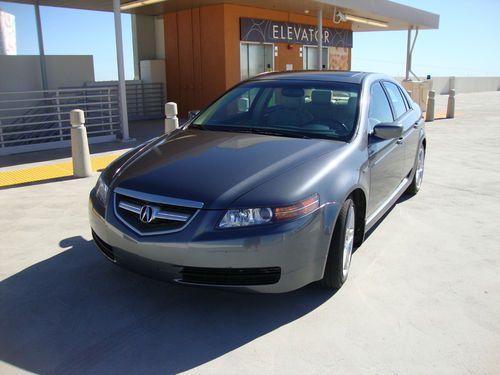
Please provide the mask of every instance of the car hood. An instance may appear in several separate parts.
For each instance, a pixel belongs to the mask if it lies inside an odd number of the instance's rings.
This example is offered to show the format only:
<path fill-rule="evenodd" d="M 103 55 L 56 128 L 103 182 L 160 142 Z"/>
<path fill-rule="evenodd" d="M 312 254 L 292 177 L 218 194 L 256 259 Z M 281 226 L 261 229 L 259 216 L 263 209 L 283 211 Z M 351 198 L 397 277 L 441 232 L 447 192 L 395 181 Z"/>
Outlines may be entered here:
<path fill-rule="evenodd" d="M 297 166 L 314 159 L 326 153 L 334 151 L 342 147 L 345 143 L 326 140 L 293 138 L 243 133 L 224 132 L 192 129 L 175 132 L 153 146 L 135 155 L 133 160 L 120 172 L 113 183 L 113 188 L 119 187 L 154 194 L 202 202 L 207 209 L 228 209 L 237 198 L 274 177 L 291 170 Z"/>

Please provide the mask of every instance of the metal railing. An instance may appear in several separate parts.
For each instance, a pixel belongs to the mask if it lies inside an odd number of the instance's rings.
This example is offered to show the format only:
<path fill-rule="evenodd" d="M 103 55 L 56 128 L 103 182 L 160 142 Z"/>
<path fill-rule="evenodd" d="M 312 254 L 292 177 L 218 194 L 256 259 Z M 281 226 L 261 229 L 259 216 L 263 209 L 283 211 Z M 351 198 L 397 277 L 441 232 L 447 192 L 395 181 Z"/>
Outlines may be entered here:
<path fill-rule="evenodd" d="M 8 149 L 18 149 L 22 151 L 44 148 L 51 148 L 49 143 L 62 142 L 68 142 L 70 138 L 69 112 L 76 108 L 84 110 L 86 117 L 86 126 L 89 138 L 107 136 L 113 138 L 119 131 L 119 118 L 118 95 L 116 86 L 105 86 L 38 91 L 14 92 L 0 92 L 0 153 L 10 153 Z M 44 147 L 31 147 L 29 146 L 44 144 Z"/>
<path fill-rule="evenodd" d="M 164 104 L 165 102 L 164 87 L 163 83 L 148 83 L 138 80 L 134 80 L 132 81 L 126 81 L 127 108 L 129 121 L 141 120 L 158 119 L 164 118 Z M 112 86 L 117 87 L 117 81 L 104 81 L 102 82 L 87 82 L 84 87 L 103 87 Z"/>
<path fill-rule="evenodd" d="M 127 82 L 126 86 L 127 102 L 128 114 L 129 120 L 136 120 L 159 119 L 164 117 L 164 105 L 165 101 L 164 99 L 163 84 L 161 83 Z"/>
<path fill-rule="evenodd" d="M 70 133 L 69 112 L 74 109 L 82 109 L 86 116 L 86 125 L 89 142 L 106 141 L 113 141 L 120 132 L 120 117 L 117 85 L 116 81 L 89 83 L 83 87 L 79 87 L 40 91 L 8 92 L 0 92 L 0 155 L 21 152 L 68 146 L 70 139 Z M 164 117 L 164 91 L 162 83 L 146 83 L 139 81 L 128 81 L 126 85 L 129 120 L 159 119 Z"/>

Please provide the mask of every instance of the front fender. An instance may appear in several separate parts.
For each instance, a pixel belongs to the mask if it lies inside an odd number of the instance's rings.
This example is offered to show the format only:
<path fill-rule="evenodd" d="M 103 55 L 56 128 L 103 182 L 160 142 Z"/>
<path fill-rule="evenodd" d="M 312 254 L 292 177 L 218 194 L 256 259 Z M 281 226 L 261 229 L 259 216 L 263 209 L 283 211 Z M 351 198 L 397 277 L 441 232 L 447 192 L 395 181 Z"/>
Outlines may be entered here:
<path fill-rule="evenodd" d="M 269 180 L 241 196 L 232 203 L 230 208 L 269 207 L 275 207 L 286 206 L 302 200 L 316 193 L 320 195 L 320 205 L 329 205 L 333 203 L 337 206 L 341 205 L 353 190 L 360 187 L 367 196 L 369 181 L 369 170 L 367 166 L 367 155 L 355 144 L 346 144 L 345 147 L 305 163 L 295 168 Z M 336 221 L 336 214 L 331 217 L 332 223 Z"/>

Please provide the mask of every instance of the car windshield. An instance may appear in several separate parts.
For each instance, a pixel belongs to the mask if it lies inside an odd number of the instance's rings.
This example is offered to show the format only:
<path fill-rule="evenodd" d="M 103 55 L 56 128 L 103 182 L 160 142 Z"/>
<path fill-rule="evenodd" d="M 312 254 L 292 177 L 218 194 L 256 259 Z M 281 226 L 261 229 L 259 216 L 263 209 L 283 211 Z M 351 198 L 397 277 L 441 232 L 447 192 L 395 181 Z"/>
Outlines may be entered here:
<path fill-rule="evenodd" d="M 344 141 L 349 141 L 354 133 L 357 122 L 360 85 L 351 83 L 286 80 L 267 80 L 248 81 L 229 91 L 205 110 L 193 121 L 192 126 L 210 130 L 245 132 L 293 137 L 314 138 L 323 138 Z"/>

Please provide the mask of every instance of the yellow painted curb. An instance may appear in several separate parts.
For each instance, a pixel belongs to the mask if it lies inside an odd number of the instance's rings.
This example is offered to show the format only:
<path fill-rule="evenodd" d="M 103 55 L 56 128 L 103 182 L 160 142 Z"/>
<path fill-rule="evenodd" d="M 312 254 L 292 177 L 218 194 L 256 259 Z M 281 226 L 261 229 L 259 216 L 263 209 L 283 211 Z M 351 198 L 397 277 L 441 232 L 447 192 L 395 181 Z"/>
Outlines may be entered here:
<path fill-rule="evenodd" d="M 73 175 L 73 170 L 72 161 L 62 163 L 52 164 L 10 171 L 0 172 L 0 187 L 5 187 L 36 182 L 74 176 Z M 120 152 L 119 154 L 115 154 L 91 158 L 92 167 L 93 171 L 98 171 L 103 169 L 122 154 Z"/>

